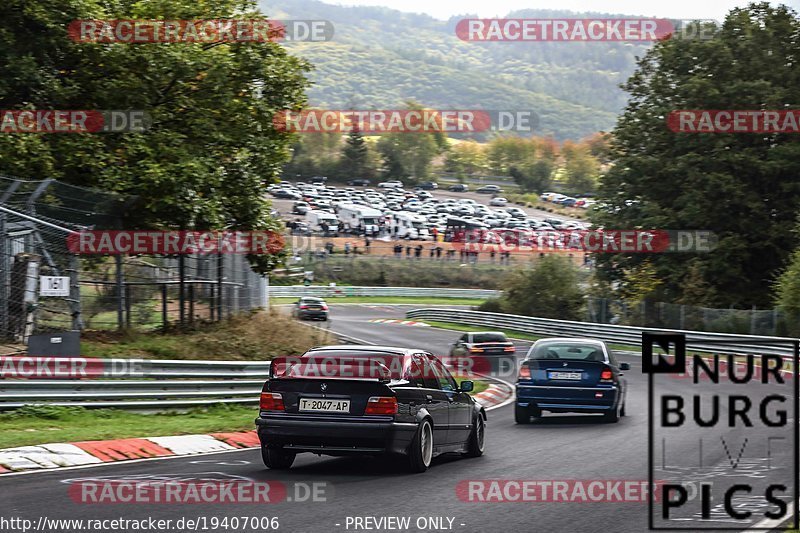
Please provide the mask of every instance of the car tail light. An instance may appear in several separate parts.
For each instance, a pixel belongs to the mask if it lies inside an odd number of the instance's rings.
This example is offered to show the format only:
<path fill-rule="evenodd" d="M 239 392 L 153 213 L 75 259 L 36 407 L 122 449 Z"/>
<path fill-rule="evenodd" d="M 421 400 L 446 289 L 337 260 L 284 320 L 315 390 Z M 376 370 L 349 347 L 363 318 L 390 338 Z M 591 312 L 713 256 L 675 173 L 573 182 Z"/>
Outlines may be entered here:
<path fill-rule="evenodd" d="M 279 393 L 262 392 L 260 398 L 260 410 L 267 411 L 285 411 L 282 395 Z"/>
<path fill-rule="evenodd" d="M 482 348 L 473 347 L 468 351 L 475 353 L 485 352 L 484 351 L 484 349 Z"/>
<path fill-rule="evenodd" d="M 515 347 L 513 346 L 507 346 L 509 347 L 505 347 L 504 350 L 506 352 L 515 352 Z"/>
<path fill-rule="evenodd" d="M 326 311 L 328 310 L 328 306 L 326 304 L 322 304 L 321 307 L 321 309 Z"/>
<path fill-rule="evenodd" d="M 396 397 L 369 397 L 364 415 L 392 415 L 398 413 L 398 405 Z"/>
<path fill-rule="evenodd" d="M 531 379 L 531 371 L 529 366 L 525 364 L 523 364 L 520 368 L 519 370 L 518 379 L 524 379 L 528 380 Z"/>
<path fill-rule="evenodd" d="M 612 382 L 613 380 L 613 375 L 612 370 L 608 367 L 604 367 L 600 375 L 600 381 L 603 382 Z"/>
<path fill-rule="evenodd" d="M 299 309 L 308 309 L 309 306 L 307 305 L 301 305 L 300 304 Z"/>

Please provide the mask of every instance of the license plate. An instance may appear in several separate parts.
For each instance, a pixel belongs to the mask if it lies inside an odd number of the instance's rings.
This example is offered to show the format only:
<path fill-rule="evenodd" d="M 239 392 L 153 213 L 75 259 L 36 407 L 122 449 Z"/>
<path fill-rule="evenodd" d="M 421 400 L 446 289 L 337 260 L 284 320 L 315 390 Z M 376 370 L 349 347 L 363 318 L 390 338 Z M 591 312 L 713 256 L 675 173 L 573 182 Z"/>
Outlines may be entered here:
<path fill-rule="evenodd" d="M 312 310 L 321 310 L 321 307 L 317 306 L 310 306 L 309 309 Z"/>
<path fill-rule="evenodd" d="M 349 413 L 350 409 L 350 400 L 336 400 L 314 399 L 300 399 L 299 410 L 307 412 L 340 412 Z"/>
<path fill-rule="evenodd" d="M 555 380 L 580 380 L 583 375 L 579 372 L 570 372 L 552 371 L 548 373 L 548 379 Z"/>

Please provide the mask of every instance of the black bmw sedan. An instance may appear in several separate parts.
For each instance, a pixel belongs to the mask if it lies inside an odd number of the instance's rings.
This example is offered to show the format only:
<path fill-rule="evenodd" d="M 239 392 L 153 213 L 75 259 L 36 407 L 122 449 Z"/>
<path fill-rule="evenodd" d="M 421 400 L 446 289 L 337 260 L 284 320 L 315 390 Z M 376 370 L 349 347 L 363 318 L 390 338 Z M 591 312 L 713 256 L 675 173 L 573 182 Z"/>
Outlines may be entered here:
<path fill-rule="evenodd" d="M 484 453 L 486 412 L 468 393 L 473 387 L 472 381 L 457 382 L 440 360 L 424 350 L 388 347 L 342 345 L 315 348 L 299 357 L 274 359 L 271 364 L 270 375 L 261 393 L 259 418 L 255 419 L 265 465 L 272 469 L 289 469 L 298 453 L 307 452 L 323 455 L 339 456 L 355 454 L 402 457 L 411 472 L 425 472 L 430 465 L 432 458 L 440 454 L 457 453 L 476 458 Z"/>

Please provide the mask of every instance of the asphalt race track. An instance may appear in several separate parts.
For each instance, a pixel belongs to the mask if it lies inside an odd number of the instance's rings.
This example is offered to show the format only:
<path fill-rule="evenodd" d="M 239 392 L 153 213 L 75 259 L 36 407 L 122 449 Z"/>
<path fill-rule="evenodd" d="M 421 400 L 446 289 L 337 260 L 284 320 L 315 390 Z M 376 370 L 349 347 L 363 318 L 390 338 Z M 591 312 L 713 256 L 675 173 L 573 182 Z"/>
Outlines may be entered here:
<path fill-rule="evenodd" d="M 618 424 L 602 423 L 597 417 L 547 414 L 543 419 L 526 426 L 514 425 L 512 405 L 489 411 L 486 454 L 478 459 L 439 458 L 425 474 L 406 474 L 396 465 L 372 459 L 323 458 L 301 454 L 289 472 L 265 471 L 257 449 L 200 456 L 110 464 L 102 467 L 67 469 L 23 475 L 0 476 L 3 516 L 28 518 L 36 523 L 40 517 L 71 519 L 137 518 L 172 519 L 206 517 L 279 517 L 279 531 L 298 533 L 349 531 L 390 531 L 399 529 L 354 528 L 352 517 L 411 517 L 411 531 L 440 531 L 642 532 L 648 530 L 647 502 L 462 502 L 455 487 L 463 480 L 648 480 L 647 411 L 647 380 L 642 373 L 640 357 L 623 354 L 619 359 L 630 363 L 627 414 Z M 276 480 L 285 483 L 290 499 L 295 500 L 313 483 L 324 483 L 325 501 L 289 501 L 268 505 L 239 504 L 197 505 L 76 503 L 67 493 L 70 483 L 87 478 L 124 479 L 200 479 L 235 477 L 257 481 Z M 723 429 L 704 435 L 703 467 L 695 465 L 698 454 L 698 436 L 690 431 L 670 431 L 668 451 L 663 455 L 666 470 L 683 474 L 710 484 L 722 478 L 732 479 L 783 480 L 791 490 L 791 458 L 773 448 L 768 466 L 763 465 L 764 444 L 751 437 L 749 446 L 740 454 L 743 438 L 738 429 Z M 371 318 L 401 318 L 407 306 L 386 305 L 332 306 L 332 330 L 374 343 L 424 348 L 442 354 L 459 334 L 433 328 L 368 322 Z M 698 499 L 669 524 L 692 532 L 708 526 L 745 530 L 741 522 L 731 523 L 717 513 L 721 494 L 713 502 L 713 520 L 700 520 Z M 690 380 L 661 378 L 660 390 L 692 395 Z M 445 517 L 441 526 L 416 527 L 417 518 Z M 769 386 L 756 385 L 748 391 L 754 403 L 769 392 Z M 754 504 L 750 525 L 764 520 L 763 509 Z M 744 470 L 730 469 L 729 464 L 738 459 Z M 524 354 L 526 343 L 518 343 L 518 355 Z M 261 529 L 241 528 L 237 531 L 265 531 Z M 67 528 L 44 531 L 74 531 Z"/>

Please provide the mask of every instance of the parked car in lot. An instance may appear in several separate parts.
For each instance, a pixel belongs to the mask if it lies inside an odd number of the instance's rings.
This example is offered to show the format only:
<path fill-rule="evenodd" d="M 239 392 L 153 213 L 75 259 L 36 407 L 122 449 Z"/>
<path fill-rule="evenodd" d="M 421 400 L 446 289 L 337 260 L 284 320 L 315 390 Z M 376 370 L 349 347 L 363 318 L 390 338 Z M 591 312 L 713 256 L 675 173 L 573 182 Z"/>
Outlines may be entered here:
<path fill-rule="evenodd" d="M 276 198 L 281 199 L 302 200 L 302 195 L 298 191 L 286 189 L 278 189 L 271 192 L 271 194 Z"/>
<path fill-rule="evenodd" d="M 506 198 L 502 197 L 495 197 L 490 200 L 490 205 L 493 206 L 497 206 L 502 207 L 507 205 L 508 204 L 508 200 Z"/>
<path fill-rule="evenodd" d="M 293 227 L 291 229 L 291 235 L 300 235 L 309 236 L 313 234 L 313 232 L 307 223 L 298 221 L 293 223 Z"/>
<path fill-rule="evenodd" d="M 473 388 L 473 382 L 467 380 L 457 383 L 442 362 L 425 350 L 376 346 L 345 345 L 314 348 L 299 357 L 273 359 L 269 376 L 262 389 L 259 416 L 256 421 L 264 464 L 271 469 L 289 469 L 297 454 L 305 452 L 336 456 L 354 455 L 401 456 L 410 472 L 424 472 L 430 466 L 432 458 L 440 454 L 457 453 L 476 458 L 484 453 L 486 411 L 468 394 Z"/>
<path fill-rule="evenodd" d="M 577 201 L 577 199 L 570 197 L 568 197 L 563 199 L 559 202 L 561 206 L 568 207 L 574 207 Z"/>
<path fill-rule="evenodd" d="M 543 201 L 548 201 L 546 202 L 552 201 L 554 197 L 558 196 L 558 193 L 552 192 L 546 192 L 540 195 L 540 199 Z"/>
<path fill-rule="evenodd" d="M 469 189 L 468 185 L 464 184 L 453 184 L 448 187 L 448 191 L 455 192 L 467 192 L 470 190 Z"/>
<path fill-rule="evenodd" d="M 519 424 L 528 424 L 532 418 L 541 417 L 543 411 L 559 413 L 571 412 L 590 413 L 601 413 L 607 422 L 617 422 L 625 413 L 625 402 L 627 395 L 627 384 L 622 372 L 631 368 L 627 363 L 619 363 L 605 342 L 591 339 L 573 338 L 548 338 L 536 341 L 527 354 L 520 367 L 516 387 L 515 410 L 515 421 Z"/>
<path fill-rule="evenodd" d="M 370 185 L 371 181 L 368 179 L 353 179 L 346 182 L 350 186 L 358 186 L 365 187 Z"/>
<path fill-rule="evenodd" d="M 503 192 L 500 186 L 494 185 L 486 185 L 479 188 L 474 192 L 484 194 L 498 194 Z"/>
<path fill-rule="evenodd" d="M 563 220 L 552 218 L 545 218 L 543 222 L 547 223 L 548 224 L 555 229 L 560 229 L 560 228 L 564 222 Z"/>
<path fill-rule="evenodd" d="M 294 214 L 304 215 L 312 209 L 307 202 L 301 201 L 297 201 L 293 203 L 292 212 Z"/>
<path fill-rule="evenodd" d="M 293 310 L 293 316 L 300 320 L 328 320 L 329 309 L 327 303 L 322 298 L 308 297 L 301 297 L 295 304 Z"/>
<path fill-rule="evenodd" d="M 380 188 L 403 188 L 403 184 L 401 181 L 397 180 L 389 180 L 391 181 L 382 182 L 377 185 Z"/>
<path fill-rule="evenodd" d="M 435 182 L 429 181 L 424 182 L 420 183 L 418 187 L 423 190 L 434 190 L 438 189 L 438 184 Z"/>

